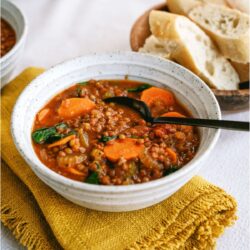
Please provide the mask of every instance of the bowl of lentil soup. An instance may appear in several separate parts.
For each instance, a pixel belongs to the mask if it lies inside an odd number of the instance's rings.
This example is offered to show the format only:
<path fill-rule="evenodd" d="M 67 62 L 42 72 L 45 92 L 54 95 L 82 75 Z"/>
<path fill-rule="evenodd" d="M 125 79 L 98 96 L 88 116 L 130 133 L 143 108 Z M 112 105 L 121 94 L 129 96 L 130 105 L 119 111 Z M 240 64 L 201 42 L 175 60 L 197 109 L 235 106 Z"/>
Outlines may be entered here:
<path fill-rule="evenodd" d="M 12 117 L 12 134 L 16 145 L 21 154 L 37 176 L 56 191 L 67 199 L 82 206 L 103 211 L 129 211 L 144 208 L 160 202 L 175 192 L 197 173 L 203 161 L 211 150 L 219 136 L 219 130 L 204 128 L 193 128 L 189 126 L 165 125 L 153 125 L 145 122 L 138 113 L 123 105 L 105 103 L 103 99 L 113 96 L 127 96 L 144 101 L 149 107 L 154 116 L 188 116 L 215 119 L 220 119 L 220 111 L 217 101 L 208 87 L 198 78 L 190 72 L 177 64 L 153 56 L 139 54 L 131 52 L 119 52 L 109 54 L 85 56 L 61 64 L 45 72 L 31 83 L 23 92 L 16 103 Z"/>
<path fill-rule="evenodd" d="M 14 69 L 15 69 L 17 63 L 20 56 L 23 51 L 27 30 L 27 26 L 25 18 L 20 9 L 15 5 L 11 2 L 4 0 L 1 3 L 1 55 L 0 59 L 1 71 L 1 88 L 9 81 Z"/>

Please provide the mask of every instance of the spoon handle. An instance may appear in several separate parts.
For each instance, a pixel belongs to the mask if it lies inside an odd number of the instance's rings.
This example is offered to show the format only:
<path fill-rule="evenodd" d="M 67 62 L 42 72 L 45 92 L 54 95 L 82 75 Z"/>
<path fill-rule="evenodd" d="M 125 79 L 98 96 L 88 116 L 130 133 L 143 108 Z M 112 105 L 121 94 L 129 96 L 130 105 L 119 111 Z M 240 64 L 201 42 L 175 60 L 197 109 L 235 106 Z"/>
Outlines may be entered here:
<path fill-rule="evenodd" d="M 205 127 L 216 128 L 221 128 L 225 129 L 234 130 L 249 131 L 249 122 L 241 122 L 237 121 L 221 120 L 204 119 L 192 118 L 186 118 L 168 117 L 157 117 L 152 120 L 152 123 L 158 123 L 162 124 L 166 123 L 173 124 L 177 124 L 195 126 Z"/>
<path fill-rule="evenodd" d="M 239 83 L 239 89 L 249 89 L 249 81 L 245 81 L 247 82 L 243 82 Z"/>

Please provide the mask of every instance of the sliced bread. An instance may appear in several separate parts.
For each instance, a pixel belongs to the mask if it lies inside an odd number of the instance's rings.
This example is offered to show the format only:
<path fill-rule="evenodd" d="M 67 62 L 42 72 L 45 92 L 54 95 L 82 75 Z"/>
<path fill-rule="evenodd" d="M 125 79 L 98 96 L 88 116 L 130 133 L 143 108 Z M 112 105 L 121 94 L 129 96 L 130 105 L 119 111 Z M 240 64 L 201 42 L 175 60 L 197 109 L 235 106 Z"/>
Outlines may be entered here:
<path fill-rule="evenodd" d="M 158 39 L 153 35 L 150 35 L 146 40 L 143 47 L 139 49 L 139 52 L 146 53 L 148 53 L 162 57 L 166 59 L 173 60 L 172 56 L 173 52 L 177 49 L 178 45 L 173 41 L 171 40 L 161 41 Z"/>
<path fill-rule="evenodd" d="M 249 0 L 227 0 L 228 3 L 230 7 L 235 8 L 239 10 L 248 14 L 250 13 L 250 5 Z"/>
<path fill-rule="evenodd" d="M 222 54 L 233 61 L 245 64 L 249 62 L 249 27 L 249 16 L 237 10 L 224 7 L 212 4 L 202 4 L 191 9 L 188 14 L 188 17 L 201 27 L 210 37 L 214 40 Z"/>
<path fill-rule="evenodd" d="M 249 63 L 245 64 L 238 63 L 231 61 L 231 63 L 237 72 L 239 76 L 241 82 L 248 81 L 249 81 L 250 75 L 249 76 L 250 72 L 250 67 Z"/>
<path fill-rule="evenodd" d="M 220 5 L 229 7 L 228 4 L 227 0 L 203 0 L 207 3 L 211 3 Z"/>
<path fill-rule="evenodd" d="M 177 14 L 183 15 L 187 15 L 190 10 L 195 7 L 203 3 L 211 3 L 226 6 L 228 7 L 226 0 L 167 0 L 167 5 L 170 12 Z"/>
<path fill-rule="evenodd" d="M 161 41 L 173 40 L 179 46 L 173 52 L 171 56 L 180 64 L 194 72 L 210 86 L 213 88 L 229 90 L 237 89 L 239 81 L 239 78 L 237 73 L 230 63 L 221 55 L 212 41 L 197 25 L 184 16 L 177 15 L 162 11 L 151 11 L 149 18 L 150 28 L 153 35 Z"/>
<path fill-rule="evenodd" d="M 193 8 L 202 3 L 201 0 L 167 0 L 167 6 L 170 12 L 181 15 L 187 15 L 188 12 Z"/>
<path fill-rule="evenodd" d="M 165 49 L 164 43 L 158 40 L 155 36 L 151 35 L 146 40 L 143 47 L 139 49 L 139 52 L 146 53 L 148 53 L 169 59 L 169 55 Z"/>

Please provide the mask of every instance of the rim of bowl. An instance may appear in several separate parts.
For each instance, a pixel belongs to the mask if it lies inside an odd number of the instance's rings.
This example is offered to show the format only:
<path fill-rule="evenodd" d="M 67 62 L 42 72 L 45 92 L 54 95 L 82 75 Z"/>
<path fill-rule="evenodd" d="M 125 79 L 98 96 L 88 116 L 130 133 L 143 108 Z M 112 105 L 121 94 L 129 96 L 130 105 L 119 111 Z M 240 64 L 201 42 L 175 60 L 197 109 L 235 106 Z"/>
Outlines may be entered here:
<path fill-rule="evenodd" d="M 12 111 L 11 124 L 11 133 L 16 147 L 21 155 L 35 174 L 40 178 L 38 174 L 33 169 L 32 165 L 36 166 L 38 173 L 51 180 L 64 185 L 70 188 L 92 192 L 107 193 L 120 193 L 145 190 L 163 184 L 166 182 L 172 182 L 181 177 L 187 175 L 208 155 L 215 145 L 220 135 L 220 129 L 216 130 L 210 143 L 205 152 L 197 158 L 194 157 L 189 163 L 185 165 L 177 171 L 167 176 L 162 177 L 158 179 L 144 183 L 125 185 L 127 186 L 120 185 L 114 186 L 90 184 L 70 179 L 59 174 L 50 169 L 39 160 L 39 164 L 36 164 L 31 157 L 27 156 L 21 148 L 17 138 L 16 124 L 18 124 L 18 120 L 15 119 L 19 103 L 23 97 L 25 97 L 26 93 L 33 89 L 36 83 L 40 81 L 53 71 L 58 70 L 67 66 L 82 58 L 104 56 L 113 56 L 118 55 L 123 56 L 133 55 L 136 57 L 146 57 L 153 61 L 155 60 L 159 60 L 163 63 L 167 62 L 173 65 L 177 69 L 182 70 L 185 74 L 189 74 L 193 77 L 197 79 L 213 100 L 214 106 L 218 119 L 221 119 L 221 111 L 218 102 L 210 88 L 198 77 L 190 71 L 182 66 L 171 61 L 147 54 L 141 54 L 134 52 L 130 52 L 116 51 L 118 52 L 104 53 L 92 53 L 64 61 L 50 68 L 30 82 L 24 89 L 18 98 Z"/>
<path fill-rule="evenodd" d="M 23 25 L 22 30 L 20 37 L 13 47 L 2 57 L 0 59 L 0 63 L 1 63 L 6 60 L 6 61 L 17 52 L 17 51 L 24 41 L 26 36 L 28 27 L 27 26 L 27 20 L 20 8 L 17 7 L 17 5 L 13 4 L 14 3 L 6 0 L 1 0 L 3 1 L 1 7 L 1 9 L 4 8 L 3 5 L 4 2 L 5 4 L 6 2 L 7 6 L 9 5 L 16 10 L 18 14 L 23 21 Z M 6 9 L 9 11 L 8 7 Z"/>

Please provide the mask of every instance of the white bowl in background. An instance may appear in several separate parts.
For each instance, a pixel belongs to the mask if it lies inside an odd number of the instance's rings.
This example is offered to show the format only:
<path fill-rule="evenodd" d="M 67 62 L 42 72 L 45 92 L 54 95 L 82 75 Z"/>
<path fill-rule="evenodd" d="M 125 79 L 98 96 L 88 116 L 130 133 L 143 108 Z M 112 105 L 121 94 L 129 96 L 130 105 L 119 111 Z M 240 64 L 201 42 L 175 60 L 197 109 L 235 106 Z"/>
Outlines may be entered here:
<path fill-rule="evenodd" d="M 16 67 L 19 58 L 23 51 L 27 32 L 27 24 L 24 16 L 21 11 L 17 6 L 10 2 L 5 0 L 1 0 L 1 18 L 2 18 L 8 22 L 14 30 L 16 34 L 16 43 L 12 49 L 6 54 L 2 57 L 0 58 L 1 76 L 1 88 L 8 83 L 15 67 Z"/>
<path fill-rule="evenodd" d="M 147 207 L 157 203 L 165 199 L 174 193 L 194 176 L 198 171 L 202 165 L 202 163 L 211 151 L 215 144 L 219 136 L 220 131 L 215 129 L 201 128 L 200 131 L 201 140 L 199 148 L 194 158 L 186 165 L 171 175 L 146 183 L 123 186 L 109 186 L 88 184 L 72 180 L 60 175 L 46 167 L 37 157 L 32 146 L 31 135 L 32 127 L 36 113 L 52 98 L 58 93 L 76 83 L 93 79 L 122 79 L 126 76 L 131 79 L 149 83 L 153 85 L 160 86 L 168 88 L 175 93 L 176 97 L 190 110 L 194 117 L 217 119 L 221 119 L 221 113 L 217 102 L 213 94 L 206 84 L 192 73 L 178 64 L 149 55 L 130 52 L 117 52 L 117 53 L 83 56 L 58 65 L 45 72 L 30 83 L 25 89 L 19 98 L 13 111 L 11 129 L 12 127 L 12 134 L 16 147 L 37 176 L 50 187 L 67 199 L 75 203 L 85 207 L 97 210 L 114 212 L 135 210 Z"/>

